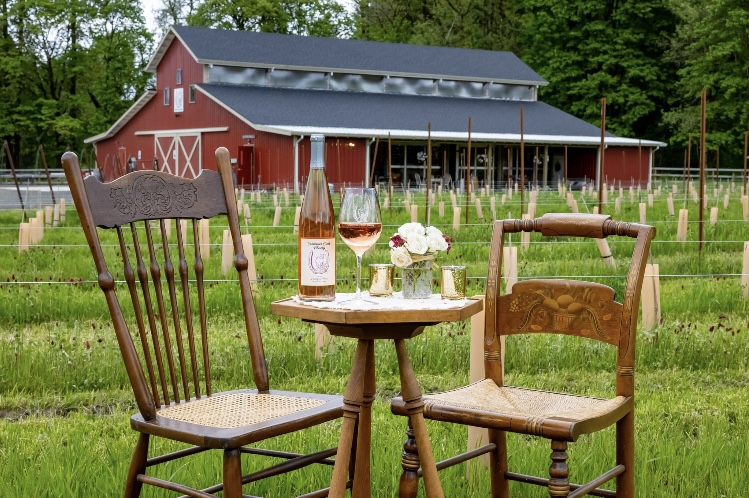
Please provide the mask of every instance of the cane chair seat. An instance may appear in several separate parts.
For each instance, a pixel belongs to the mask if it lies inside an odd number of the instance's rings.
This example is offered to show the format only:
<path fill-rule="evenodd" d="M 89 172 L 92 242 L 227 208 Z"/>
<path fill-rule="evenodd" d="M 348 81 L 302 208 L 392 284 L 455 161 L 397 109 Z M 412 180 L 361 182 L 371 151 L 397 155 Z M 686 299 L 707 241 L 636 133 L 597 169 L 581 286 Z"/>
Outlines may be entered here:
<path fill-rule="evenodd" d="M 158 411 L 156 415 L 168 419 L 217 428 L 232 429 L 266 422 L 312 408 L 316 408 L 325 404 L 323 400 L 289 396 L 245 392 L 241 393 L 229 393 L 216 395 L 191 402 L 169 406 Z"/>
<path fill-rule="evenodd" d="M 546 437 L 562 437 L 574 442 L 579 434 L 589 433 L 610 425 L 612 420 L 617 420 L 631 409 L 632 398 L 621 396 L 605 399 L 508 386 L 498 386 L 492 379 L 485 379 L 463 387 L 445 392 L 423 395 L 425 416 L 431 419 L 467 423 L 472 425 Z M 396 398 L 393 403 L 394 408 L 401 405 Z"/>

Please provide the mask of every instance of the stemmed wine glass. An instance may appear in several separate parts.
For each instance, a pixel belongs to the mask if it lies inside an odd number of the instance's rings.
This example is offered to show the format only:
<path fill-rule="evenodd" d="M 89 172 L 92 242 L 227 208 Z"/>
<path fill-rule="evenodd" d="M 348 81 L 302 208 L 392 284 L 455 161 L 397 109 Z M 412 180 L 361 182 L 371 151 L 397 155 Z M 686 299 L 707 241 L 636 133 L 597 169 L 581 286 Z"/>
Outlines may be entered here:
<path fill-rule="evenodd" d="M 376 190 L 372 188 L 347 188 L 342 191 L 343 200 L 339 215 L 339 233 L 341 238 L 356 255 L 357 268 L 356 273 L 356 294 L 354 300 L 361 300 L 360 281 L 362 255 L 373 246 L 380 236 L 382 227 L 379 204 Z"/>

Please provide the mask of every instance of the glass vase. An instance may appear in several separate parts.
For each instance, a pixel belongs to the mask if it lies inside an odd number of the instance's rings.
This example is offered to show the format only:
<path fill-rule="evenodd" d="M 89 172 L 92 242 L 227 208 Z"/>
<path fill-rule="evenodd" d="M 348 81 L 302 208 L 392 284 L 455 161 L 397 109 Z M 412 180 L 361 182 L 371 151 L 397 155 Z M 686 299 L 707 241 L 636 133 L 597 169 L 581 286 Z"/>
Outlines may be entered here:
<path fill-rule="evenodd" d="M 432 293 L 432 259 L 412 263 L 410 266 L 402 269 L 402 293 L 404 298 L 409 299 L 414 299 L 429 298 Z"/>

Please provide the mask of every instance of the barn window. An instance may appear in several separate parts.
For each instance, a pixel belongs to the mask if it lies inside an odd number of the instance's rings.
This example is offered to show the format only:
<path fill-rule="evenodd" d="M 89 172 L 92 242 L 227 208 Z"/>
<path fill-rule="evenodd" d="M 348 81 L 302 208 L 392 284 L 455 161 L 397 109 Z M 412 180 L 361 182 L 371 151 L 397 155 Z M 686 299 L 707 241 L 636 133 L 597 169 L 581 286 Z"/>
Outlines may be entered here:
<path fill-rule="evenodd" d="M 182 72 L 181 68 L 177 68 L 179 69 L 176 69 L 176 83 L 177 85 L 181 85 L 182 83 Z"/>
<path fill-rule="evenodd" d="M 190 103 L 195 103 L 196 94 L 195 85 L 191 85 L 189 86 L 188 101 Z"/>
<path fill-rule="evenodd" d="M 163 89 L 163 105 L 165 106 L 169 106 L 170 104 L 170 90 L 168 87 Z"/>

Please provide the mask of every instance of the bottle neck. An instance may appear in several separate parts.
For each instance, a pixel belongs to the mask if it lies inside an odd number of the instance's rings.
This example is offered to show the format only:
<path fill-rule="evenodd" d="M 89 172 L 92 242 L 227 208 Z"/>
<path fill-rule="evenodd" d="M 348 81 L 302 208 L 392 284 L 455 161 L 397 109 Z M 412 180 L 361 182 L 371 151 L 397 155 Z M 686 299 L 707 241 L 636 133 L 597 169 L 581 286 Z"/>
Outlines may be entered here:
<path fill-rule="evenodd" d="M 311 141 L 311 152 L 310 169 L 323 169 L 325 164 L 324 163 L 324 141 Z"/>

